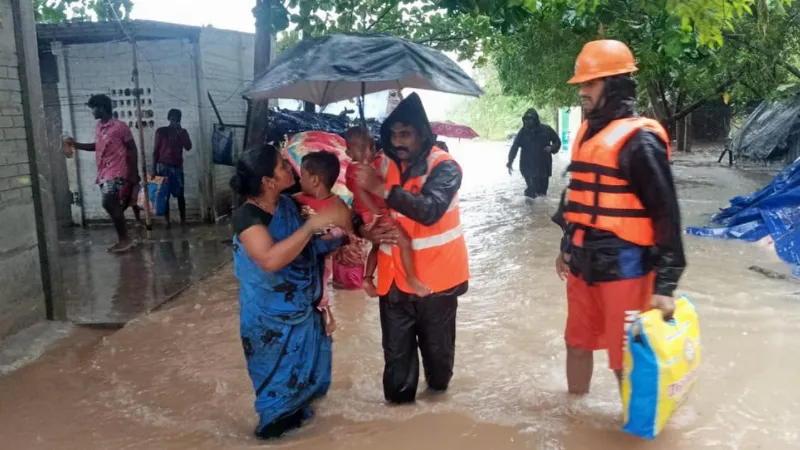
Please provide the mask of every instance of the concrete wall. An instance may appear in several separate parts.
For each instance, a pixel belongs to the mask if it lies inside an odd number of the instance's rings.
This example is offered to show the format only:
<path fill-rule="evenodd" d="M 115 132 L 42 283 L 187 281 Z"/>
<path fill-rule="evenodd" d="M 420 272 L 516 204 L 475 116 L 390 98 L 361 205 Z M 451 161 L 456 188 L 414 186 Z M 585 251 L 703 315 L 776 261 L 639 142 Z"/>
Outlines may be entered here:
<path fill-rule="evenodd" d="M 247 107 L 240 94 L 252 79 L 254 36 L 242 33 L 204 28 L 198 44 L 184 39 L 138 41 L 140 85 L 144 90 L 144 112 L 152 111 L 152 117 L 146 117 L 149 126 L 144 128 L 145 144 L 149 171 L 151 167 L 155 127 L 165 126 L 168 109 L 177 108 L 183 111 L 182 125 L 192 136 L 194 150 L 184 153 L 187 211 L 190 220 L 209 219 L 227 212 L 231 197 L 228 182 L 232 174 L 232 168 L 211 164 L 211 138 L 214 124 L 217 120 L 206 94 L 211 93 L 226 123 L 245 124 Z M 135 125 L 135 104 L 127 105 L 134 97 L 124 95 L 126 89 L 132 89 L 132 46 L 126 42 L 65 45 L 55 41 L 49 50 L 45 49 L 40 55 L 48 111 L 58 109 L 58 120 L 48 120 L 48 146 L 59 147 L 62 134 L 74 135 L 79 142 L 93 142 L 96 123 L 85 103 L 92 94 L 105 93 L 118 102 L 115 111 L 123 121 Z M 77 224 L 108 219 L 101 205 L 100 189 L 95 185 L 96 165 L 94 153 L 79 152 L 79 157 L 66 162 L 66 180 L 61 181 L 68 197 L 74 193 L 81 201 L 71 209 L 72 222 Z M 239 149 L 242 145 L 244 129 L 236 130 Z M 132 131 L 138 144 L 138 130 L 133 126 Z M 55 64 L 48 64 L 47 58 L 55 59 Z M 58 123 L 62 130 L 55 130 Z"/>
<path fill-rule="evenodd" d="M 225 123 L 245 125 L 247 110 L 246 102 L 241 98 L 241 93 L 252 80 L 255 39 L 254 35 L 204 28 L 201 33 L 200 44 L 202 60 L 203 90 L 211 93 Z M 217 216 L 226 214 L 231 207 L 232 201 L 229 180 L 235 172 L 234 167 L 213 165 L 213 187 L 214 205 Z M 236 137 L 234 152 L 240 152 L 243 148 L 244 129 L 235 129 Z M 213 123 L 219 122 L 205 99 L 208 108 L 209 120 Z"/>
<path fill-rule="evenodd" d="M 44 318 L 45 303 L 40 269 L 38 244 L 34 203 L 32 194 L 26 123 L 22 101 L 22 88 L 19 77 L 19 59 L 17 53 L 14 26 L 14 18 L 9 0 L 0 0 L 0 338 Z"/>
<path fill-rule="evenodd" d="M 53 193 L 56 217 L 59 227 L 68 227 L 72 225 L 71 206 L 73 199 L 69 189 L 66 160 L 63 155 L 62 136 L 64 129 L 61 117 L 61 100 L 59 96 L 58 83 L 59 79 L 57 58 L 50 51 L 38 55 L 40 63 L 40 74 L 42 82 L 43 103 L 45 116 L 45 120 L 46 152 L 50 157 L 50 161 L 53 173 Z"/>
<path fill-rule="evenodd" d="M 110 96 L 116 104 L 115 113 L 130 126 L 137 144 L 140 144 L 135 115 L 136 107 L 129 90 L 133 89 L 132 74 L 133 48 L 127 41 L 96 44 L 62 45 L 55 44 L 51 50 L 58 59 L 58 85 L 63 133 L 74 135 L 79 142 L 95 142 L 96 123 L 85 103 L 91 95 L 103 93 Z M 196 142 L 201 140 L 196 83 L 194 73 L 194 46 L 187 40 L 139 41 L 140 86 L 143 90 L 143 112 L 147 123 L 144 129 L 144 145 L 149 171 L 152 166 L 152 156 L 155 128 L 167 125 L 167 111 L 172 108 L 182 109 L 183 115 L 182 125 Z M 78 157 L 68 162 L 71 190 L 80 193 L 85 221 L 106 220 L 107 216 L 101 205 L 101 193 L 95 182 L 97 177 L 95 154 L 88 152 L 79 152 Z M 198 219 L 201 214 L 198 151 L 184 152 L 184 164 L 187 210 L 190 219 Z M 80 211 L 72 215 L 75 223 L 81 223 Z"/>

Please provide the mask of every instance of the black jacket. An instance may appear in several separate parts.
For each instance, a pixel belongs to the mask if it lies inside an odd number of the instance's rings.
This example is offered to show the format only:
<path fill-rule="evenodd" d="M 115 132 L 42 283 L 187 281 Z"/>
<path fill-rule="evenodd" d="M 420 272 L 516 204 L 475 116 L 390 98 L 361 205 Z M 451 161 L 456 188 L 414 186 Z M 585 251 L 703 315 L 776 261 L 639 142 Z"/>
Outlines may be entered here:
<path fill-rule="evenodd" d="M 682 232 L 679 207 L 673 178 L 664 142 L 652 132 L 641 130 L 632 136 L 619 152 L 619 168 L 644 207 L 653 223 L 655 234 L 655 246 L 644 248 L 623 240 L 612 233 L 591 228 L 585 230 L 584 244 L 581 249 L 570 245 L 575 226 L 568 226 L 563 218 L 564 202 L 552 220 L 564 228 L 565 234 L 562 243 L 562 252 L 570 254 L 570 267 L 573 273 L 580 274 L 589 282 L 615 281 L 625 278 L 624 259 L 639 250 L 641 268 L 646 272 L 655 271 L 654 294 L 672 296 L 686 265 L 682 239 Z M 588 117 L 589 125 L 584 141 L 592 137 L 614 120 L 633 116 L 633 98 L 610 99 L 605 107 Z"/>
<path fill-rule="evenodd" d="M 427 160 L 434 143 L 434 135 L 421 101 L 416 93 L 412 93 L 398 105 L 381 126 L 381 142 L 386 156 L 401 169 L 401 185 L 411 178 L 424 175 L 428 171 Z M 406 191 L 400 186 L 394 186 L 386 199 L 386 206 L 418 223 L 427 226 L 433 225 L 441 219 L 447 211 L 452 200 L 460 188 L 462 180 L 462 172 L 460 166 L 454 161 L 445 161 L 436 165 L 422 187 L 421 192 L 416 194 Z M 407 168 L 403 171 L 401 162 L 391 146 L 391 125 L 398 121 L 413 126 L 424 140 L 423 150 L 414 160 L 408 161 Z M 466 283 L 446 293 L 439 293 L 439 295 L 461 295 L 466 289 Z M 360 225 L 360 218 L 355 218 L 354 225 Z"/>
<path fill-rule="evenodd" d="M 552 155 L 557 154 L 561 148 L 562 144 L 558 135 L 552 128 L 547 125 L 541 123 L 531 129 L 525 127 L 521 128 L 514 140 L 509 152 L 508 162 L 508 166 L 511 167 L 516 157 L 517 153 L 521 150 L 520 155 L 520 170 L 523 174 L 535 172 L 538 175 L 545 175 L 548 177 L 552 175 Z M 545 152 L 544 148 L 549 146 L 551 148 L 549 152 Z"/>

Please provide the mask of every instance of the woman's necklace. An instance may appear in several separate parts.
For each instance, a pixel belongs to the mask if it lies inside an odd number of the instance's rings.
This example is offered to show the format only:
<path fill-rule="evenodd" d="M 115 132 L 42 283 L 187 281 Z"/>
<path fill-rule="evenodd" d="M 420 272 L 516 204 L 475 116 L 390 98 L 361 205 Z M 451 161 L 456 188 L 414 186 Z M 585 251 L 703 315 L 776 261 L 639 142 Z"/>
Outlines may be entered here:
<path fill-rule="evenodd" d="M 249 203 L 250 202 L 259 208 L 266 212 L 273 215 L 273 211 L 270 211 L 268 207 L 264 204 L 258 200 L 254 198 L 249 199 Z"/>

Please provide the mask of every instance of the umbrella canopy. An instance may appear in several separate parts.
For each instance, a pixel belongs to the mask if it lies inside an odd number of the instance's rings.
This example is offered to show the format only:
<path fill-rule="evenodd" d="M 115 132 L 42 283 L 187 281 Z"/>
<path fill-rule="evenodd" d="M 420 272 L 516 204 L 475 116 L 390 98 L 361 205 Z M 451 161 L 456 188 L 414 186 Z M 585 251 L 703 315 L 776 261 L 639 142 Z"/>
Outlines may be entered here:
<path fill-rule="evenodd" d="M 348 206 L 352 205 L 353 197 L 352 193 L 346 186 L 346 172 L 351 160 L 346 154 L 346 141 L 340 136 L 335 134 L 318 131 L 309 131 L 296 134 L 290 137 L 282 150 L 282 154 L 291 164 L 297 174 L 301 174 L 301 162 L 303 157 L 307 154 L 319 151 L 328 151 L 335 154 L 339 158 L 340 164 L 340 173 L 332 190 L 334 194 L 339 195 Z"/>
<path fill-rule="evenodd" d="M 470 126 L 456 124 L 452 122 L 447 121 L 445 122 L 431 122 L 431 126 L 434 133 L 438 136 L 463 139 L 472 139 L 478 137 L 478 135 Z"/>
<path fill-rule="evenodd" d="M 371 93 L 393 89 L 416 88 L 463 95 L 478 96 L 483 93 L 475 82 L 454 62 L 439 51 L 392 36 L 359 34 L 338 34 L 307 38 L 277 57 L 264 73 L 256 79 L 244 93 L 245 97 L 255 100 L 269 98 L 295 99 L 325 105 Z"/>

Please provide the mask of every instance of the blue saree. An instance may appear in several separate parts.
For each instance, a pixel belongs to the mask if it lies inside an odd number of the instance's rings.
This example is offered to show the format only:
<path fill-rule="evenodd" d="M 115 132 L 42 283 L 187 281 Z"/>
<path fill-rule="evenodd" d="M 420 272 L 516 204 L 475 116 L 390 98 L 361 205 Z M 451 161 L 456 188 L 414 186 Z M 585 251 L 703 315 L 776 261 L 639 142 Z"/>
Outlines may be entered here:
<path fill-rule="evenodd" d="M 256 394 L 255 409 L 259 416 L 258 433 L 269 425 L 301 413 L 306 418 L 310 417 L 310 402 L 326 394 L 331 384 L 332 342 L 325 334 L 322 319 L 315 306 L 321 300 L 323 285 L 324 255 L 338 248 L 342 243 L 342 239 L 326 240 L 315 237 L 289 265 L 274 273 L 265 272 L 250 258 L 236 236 L 233 237 L 234 273 L 240 283 L 240 333 L 249 374 Z M 268 230 L 274 242 L 284 240 L 300 228 L 302 223 L 298 208 L 290 198 L 281 196 Z"/>

